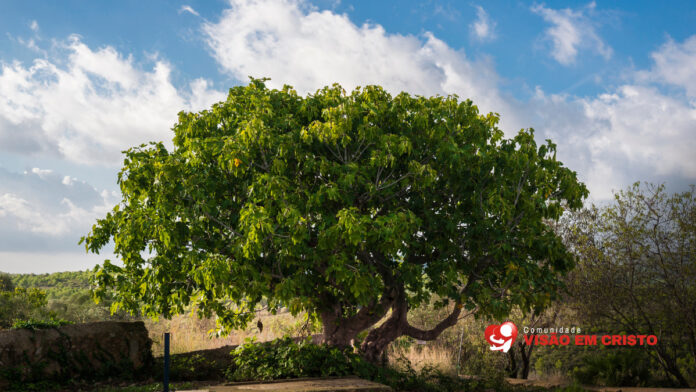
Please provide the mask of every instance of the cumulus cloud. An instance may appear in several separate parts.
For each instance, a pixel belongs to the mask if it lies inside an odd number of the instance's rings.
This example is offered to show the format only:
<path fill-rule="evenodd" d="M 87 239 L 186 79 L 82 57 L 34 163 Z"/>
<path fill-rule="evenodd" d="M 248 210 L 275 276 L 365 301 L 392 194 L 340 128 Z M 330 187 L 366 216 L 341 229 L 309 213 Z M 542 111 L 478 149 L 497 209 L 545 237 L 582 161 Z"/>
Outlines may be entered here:
<path fill-rule="evenodd" d="M 495 31 L 496 23 L 490 19 L 489 15 L 484 9 L 484 8 L 478 5 L 475 5 L 477 17 L 475 21 L 471 23 L 469 27 L 471 36 L 475 39 L 481 41 L 486 41 L 494 39 L 496 36 Z"/>
<path fill-rule="evenodd" d="M 594 2 L 583 8 L 575 10 L 568 8 L 557 10 L 536 4 L 530 9 L 552 25 L 545 32 L 545 39 L 551 42 L 551 55 L 555 60 L 564 65 L 570 65 L 574 63 L 580 49 L 592 50 L 607 59 L 612 55 L 612 48 L 605 43 L 596 32 L 596 25 L 589 16 L 595 9 Z"/>
<path fill-rule="evenodd" d="M 593 97 L 579 97 L 560 95 L 546 95 L 539 90 L 534 98 L 524 106 L 535 116 L 528 122 L 541 131 L 543 136 L 552 138 L 559 146 L 559 157 L 570 167 L 579 172 L 582 179 L 586 181 L 595 200 L 609 199 L 613 190 L 618 190 L 635 181 L 672 182 L 670 186 L 678 188 L 696 180 L 696 162 L 693 158 L 693 152 L 696 148 L 696 106 L 686 100 L 662 93 L 656 86 L 637 84 L 625 84 L 608 93 Z"/>
<path fill-rule="evenodd" d="M 48 169 L 33 168 L 22 173 L 16 173 L 0 168 L 0 247 L 3 251 L 42 250 L 62 251 L 79 249 L 77 243 L 80 237 L 88 232 L 98 217 L 103 217 L 118 201 L 117 194 L 105 190 L 99 191 L 86 182 L 70 176 L 65 176 Z"/>
<path fill-rule="evenodd" d="M 528 124 L 540 130 L 543 136 L 552 138 L 559 145 L 559 157 L 570 167 L 578 171 L 591 190 L 593 199 L 610 199 L 612 190 L 618 190 L 635 181 L 667 182 L 674 190 L 696 181 L 696 161 L 692 157 L 696 147 L 696 87 L 693 76 L 696 68 L 696 36 L 692 36 L 680 43 L 669 40 L 650 56 L 655 62 L 649 69 L 624 72 L 627 82 L 596 96 L 581 97 L 563 94 L 546 94 L 539 88 L 532 100 L 515 107 L 528 115 Z"/>
<path fill-rule="evenodd" d="M 188 89 L 178 90 L 171 82 L 171 67 L 165 60 L 156 60 L 151 70 L 144 70 L 138 67 L 131 56 L 124 56 L 109 46 L 94 50 L 85 45 L 78 37 L 71 37 L 64 47 L 68 57 L 51 60 L 39 58 L 29 65 L 16 62 L 1 65 L 0 71 L 0 148 L 17 153 L 52 152 L 77 163 L 114 165 L 119 162 L 122 150 L 149 141 L 172 140 L 169 130 L 176 120 L 176 113 L 181 110 L 200 110 L 223 98 L 224 94 L 210 88 L 209 83 L 203 79 L 193 80 Z"/>
<path fill-rule="evenodd" d="M 344 14 L 315 10 L 302 1 L 233 0 L 217 22 L 205 22 L 204 31 L 213 55 L 224 71 L 240 81 L 247 81 L 248 76 L 272 78 L 268 85 L 279 89 L 284 84 L 291 84 L 300 94 L 313 93 L 324 86 L 339 83 L 347 90 L 371 84 L 378 84 L 394 94 L 404 91 L 427 96 L 457 94 L 463 99 L 472 98 L 483 112 L 495 111 L 511 113 L 501 121 L 507 129 L 519 129 L 520 123 L 498 88 L 499 78 L 490 59 L 470 59 L 462 50 L 455 50 L 428 31 L 421 36 L 390 34 L 380 25 L 356 25 Z"/>
<path fill-rule="evenodd" d="M 314 92 L 321 87 L 337 82 L 347 89 L 370 84 L 379 84 L 394 93 L 405 91 L 416 94 L 429 95 L 457 92 L 463 98 L 473 98 L 483 110 L 500 110 L 506 103 L 497 93 L 498 76 L 491 70 L 491 64 L 484 60 L 477 61 L 467 58 L 464 52 L 452 49 L 446 43 L 427 32 L 420 36 L 389 34 L 382 26 L 366 24 L 357 27 L 346 15 L 312 9 L 302 2 L 289 0 L 278 1 L 262 0 L 234 0 L 218 21 L 206 23 L 204 29 L 212 53 L 223 69 L 238 80 L 246 81 L 248 76 L 271 78 L 270 86 L 280 87 L 285 83 L 293 85 L 301 93 Z"/>
<path fill-rule="evenodd" d="M 670 38 L 658 51 L 654 52 L 651 56 L 655 63 L 652 69 L 648 72 L 640 72 L 639 77 L 646 80 L 659 82 L 685 89 L 686 94 L 692 98 L 696 97 L 696 35 L 688 38 L 682 43 L 678 43 Z"/>

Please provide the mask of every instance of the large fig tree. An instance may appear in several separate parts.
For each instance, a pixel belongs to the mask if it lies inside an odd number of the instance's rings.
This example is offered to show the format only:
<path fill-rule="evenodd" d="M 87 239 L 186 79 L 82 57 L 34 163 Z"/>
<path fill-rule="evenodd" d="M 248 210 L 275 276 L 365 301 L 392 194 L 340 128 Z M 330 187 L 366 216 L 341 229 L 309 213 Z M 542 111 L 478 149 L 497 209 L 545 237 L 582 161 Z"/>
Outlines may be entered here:
<path fill-rule="evenodd" d="M 123 200 L 83 238 L 88 251 L 97 252 L 112 240 L 122 264 L 106 261 L 95 269 L 97 298 L 112 290 L 122 308 L 167 317 L 193 306 L 202 317 L 215 315 L 225 330 L 243 327 L 253 320 L 257 309 L 303 311 L 321 320 L 325 343 L 348 347 L 359 332 L 369 329 L 386 316 L 386 321 L 370 331 L 360 348 L 368 358 L 376 359 L 390 342 L 403 335 L 425 340 L 435 339 L 444 329 L 455 324 L 465 310 L 502 318 L 512 306 L 541 307 L 552 300 L 559 287 L 558 275 L 572 267 L 572 257 L 546 223 L 559 218 L 564 208 L 578 209 L 588 190 L 555 158 L 555 144 L 536 145 L 531 128 L 508 140 L 497 127 L 497 114 L 481 115 L 471 101 L 459 101 L 456 96 L 427 98 L 403 93 L 393 97 L 376 85 L 346 93 L 338 84 L 302 98 L 290 87 L 271 91 L 262 80 L 252 79 L 249 85 L 232 88 L 227 99 L 200 113 L 180 113 L 170 151 L 161 142 L 129 149 L 118 177 Z M 433 299 L 450 310 L 448 316 L 426 331 L 410 325 L 407 318 L 408 310 Z"/>

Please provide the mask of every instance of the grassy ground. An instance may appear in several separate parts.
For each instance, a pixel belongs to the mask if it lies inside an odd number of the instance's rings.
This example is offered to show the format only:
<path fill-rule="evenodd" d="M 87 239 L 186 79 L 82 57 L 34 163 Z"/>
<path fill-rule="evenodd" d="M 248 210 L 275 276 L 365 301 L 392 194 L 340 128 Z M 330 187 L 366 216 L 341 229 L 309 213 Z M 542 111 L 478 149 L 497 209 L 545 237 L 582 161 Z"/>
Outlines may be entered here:
<path fill-rule="evenodd" d="M 259 318 L 264 328 L 260 331 L 256 323 L 245 330 L 237 331 L 226 337 L 219 337 L 214 334 L 215 326 L 215 321 L 211 319 L 199 319 L 194 315 L 183 315 L 175 316 L 171 320 L 145 321 L 150 337 L 153 341 L 153 356 L 158 357 L 163 355 L 163 332 L 171 332 L 170 354 L 177 354 L 200 350 L 214 349 L 229 345 L 239 345 L 252 338 L 260 342 L 268 341 L 286 336 L 306 336 L 319 331 L 310 327 L 302 316 L 294 317 L 288 313 L 273 315 L 266 313 L 260 313 Z M 389 356 L 390 362 L 395 362 L 397 358 L 409 360 L 415 370 L 420 370 L 427 366 L 436 368 L 446 373 L 451 373 L 455 372 L 456 355 L 453 350 L 442 345 L 430 343 L 429 345 L 409 345 L 408 347 L 389 350 Z"/>

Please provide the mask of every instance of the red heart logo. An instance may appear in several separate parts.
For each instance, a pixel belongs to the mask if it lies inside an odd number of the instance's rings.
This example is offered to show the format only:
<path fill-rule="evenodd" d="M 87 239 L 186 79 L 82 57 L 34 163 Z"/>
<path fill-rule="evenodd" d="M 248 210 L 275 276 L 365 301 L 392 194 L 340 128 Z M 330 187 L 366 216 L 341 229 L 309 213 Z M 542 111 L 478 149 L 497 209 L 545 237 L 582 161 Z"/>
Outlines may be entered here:
<path fill-rule="evenodd" d="M 485 338 L 491 346 L 491 350 L 507 352 L 514 342 L 517 336 L 517 328 L 514 323 L 508 321 L 499 325 L 493 324 L 487 327 L 484 332 Z"/>
<path fill-rule="evenodd" d="M 491 341 L 491 338 L 498 335 L 498 332 L 501 326 L 496 324 L 492 324 L 487 327 L 486 328 L 484 332 L 485 338 L 491 346 L 497 345 L 495 343 Z"/>

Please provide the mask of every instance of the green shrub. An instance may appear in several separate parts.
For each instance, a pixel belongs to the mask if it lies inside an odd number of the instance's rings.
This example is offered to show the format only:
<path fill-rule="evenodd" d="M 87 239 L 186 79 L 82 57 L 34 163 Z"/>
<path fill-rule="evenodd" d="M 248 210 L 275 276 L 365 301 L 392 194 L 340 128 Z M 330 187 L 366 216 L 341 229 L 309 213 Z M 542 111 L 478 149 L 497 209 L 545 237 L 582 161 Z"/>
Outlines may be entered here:
<path fill-rule="evenodd" d="M 234 351 L 234 362 L 236 367 L 227 373 L 227 378 L 237 381 L 254 380 L 268 380 L 289 378 L 310 377 L 342 376 L 350 374 L 353 370 L 351 365 L 352 361 L 351 354 L 332 347 L 311 344 L 308 340 L 296 343 L 288 337 L 269 342 L 256 344 L 251 342 L 241 345 Z"/>
<path fill-rule="evenodd" d="M 46 294 L 43 290 L 32 288 L 15 287 L 13 291 L 0 291 L 0 329 L 11 327 L 14 320 L 26 320 L 32 318 L 43 318 L 48 317 L 49 313 L 45 308 L 47 303 Z"/>
<path fill-rule="evenodd" d="M 73 324 L 73 322 L 67 320 L 56 318 L 52 318 L 48 319 L 37 319 L 19 320 L 15 320 L 12 325 L 11 329 L 33 329 L 33 330 L 59 327 L 65 325 Z"/>
<path fill-rule="evenodd" d="M 310 343 L 309 339 L 296 343 L 290 337 L 263 343 L 248 342 L 232 352 L 234 365 L 227 370 L 226 375 L 228 379 L 236 381 L 285 379 L 289 378 L 343 376 L 353 375 L 387 385 L 397 391 L 439 392 L 464 390 L 471 391 L 490 389 L 500 390 L 511 389 L 500 380 L 468 380 L 447 375 L 436 369 L 427 367 L 419 371 L 415 371 L 407 359 L 402 358 L 392 367 L 381 367 L 367 361 L 359 355 L 349 350 L 343 350 L 325 345 L 317 345 Z"/>
<path fill-rule="evenodd" d="M 575 368 L 572 373 L 574 378 L 579 382 L 583 384 L 596 384 L 610 386 L 646 386 L 651 385 L 651 363 L 650 358 L 645 351 L 637 349 L 612 349 L 600 351 L 594 355 L 585 357 L 581 366 Z"/>

